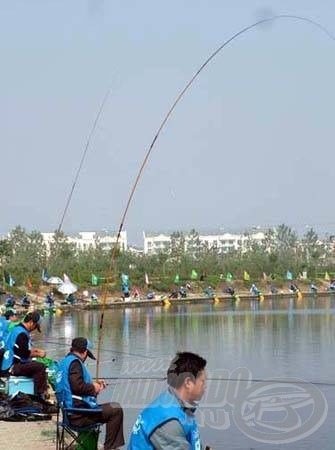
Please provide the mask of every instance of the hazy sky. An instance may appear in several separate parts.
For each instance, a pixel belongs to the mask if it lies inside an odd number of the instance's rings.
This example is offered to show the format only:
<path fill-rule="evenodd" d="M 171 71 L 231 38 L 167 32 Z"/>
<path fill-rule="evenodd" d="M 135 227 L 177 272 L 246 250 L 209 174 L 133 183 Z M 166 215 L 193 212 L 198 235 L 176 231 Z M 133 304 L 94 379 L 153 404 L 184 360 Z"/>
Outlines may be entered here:
<path fill-rule="evenodd" d="M 20 224 L 30 230 L 52 231 L 57 227 L 91 127 L 103 98 L 110 86 L 112 91 L 97 127 L 63 228 L 65 232 L 85 230 L 117 229 L 135 176 L 146 151 L 163 117 L 177 94 L 212 51 L 238 30 L 260 18 L 264 14 L 300 14 L 319 21 L 335 35 L 335 8 L 332 0 L 225 0 L 114 1 L 110 0 L 0 0 L 0 37 L 1 71 L 0 98 L 1 208 L 0 232 L 5 232 Z M 178 107 L 158 141 L 135 196 L 125 224 L 131 242 L 141 241 L 141 231 L 223 228 L 284 223 L 295 226 L 313 225 L 318 229 L 335 230 L 332 199 L 334 178 L 335 42 L 310 25 L 282 19 L 272 25 L 253 30 L 236 40 L 220 54 L 200 76 Z"/>

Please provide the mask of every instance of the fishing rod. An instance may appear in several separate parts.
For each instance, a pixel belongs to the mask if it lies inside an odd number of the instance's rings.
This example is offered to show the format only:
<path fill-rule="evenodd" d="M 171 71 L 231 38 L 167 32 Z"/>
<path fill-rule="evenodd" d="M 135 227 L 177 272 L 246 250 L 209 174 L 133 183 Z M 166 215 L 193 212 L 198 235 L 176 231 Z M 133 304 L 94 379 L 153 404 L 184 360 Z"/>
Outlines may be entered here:
<path fill-rule="evenodd" d="M 74 191 L 76 186 L 87 154 L 89 149 L 92 138 L 98 123 L 101 115 L 109 97 L 112 92 L 111 86 L 106 93 L 101 104 L 99 108 L 91 129 L 86 142 L 80 161 L 79 165 L 77 169 L 76 174 L 67 199 L 61 218 L 57 231 L 57 234 L 59 234 L 62 228 L 65 217 L 71 202 Z"/>
<path fill-rule="evenodd" d="M 112 87 L 110 87 L 106 93 L 101 103 L 92 126 L 85 144 L 83 152 L 70 190 L 61 217 L 55 236 L 56 236 L 55 243 L 55 251 L 56 253 L 59 245 L 59 234 L 61 231 L 65 217 L 71 202 L 75 188 L 79 179 L 80 174 L 86 158 L 91 142 L 93 136 L 100 118 L 108 99 L 112 92 Z M 36 301 L 39 296 L 39 290 L 36 294 Z"/>
<path fill-rule="evenodd" d="M 243 379 L 239 378 L 235 379 L 229 378 L 210 377 L 205 380 L 208 381 L 216 381 L 239 382 L 265 383 L 267 383 L 296 384 L 303 385 L 310 384 L 314 385 L 335 386 L 335 383 L 318 381 L 299 380 L 293 379 L 295 380 L 291 380 L 283 379 L 285 380 L 271 379 Z M 120 380 L 139 381 L 145 380 L 154 381 L 166 381 L 168 377 L 128 377 L 119 376 L 115 377 L 104 377 L 104 380 L 112 380 L 116 381 Z"/>
<path fill-rule="evenodd" d="M 111 256 L 110 271 L 112 271 L 115 263 L 115 259 L 120 238 L 130 205 L 132 201 L 140 179 L 154 147 L 162 130 L 165 126 L 177 105 L 199 75 L 214 58 L 228 45 L 237 38 L 247 32 L 263 24 L 272 22 L 283 19 L 287 19 L 304 22 L 314 26 L 326 34 L 331 40 L 335 41 L 335 37 L 322 25 L 318 22 L 303 16 L 287 14 L 282 14 L 259 20 L 243 28 L 234 34 L 220 45 L 201 65 L 177 96 L 168 110 L 157 130 L 146 152 L 137 174 L 134 182 L 131 188 L 125 208 L 121 218 L 115 245 Z M 99 336 L 97 353 L 96 376 L 98 379 L 99 371 L 99 366 L 101 346 L 103 330 L 104 313 L 107 294 L 107 289 L 103 297 L 101 316 L 99 330 Z"/>
<path fill-rule="evenodd" d="M 199 75 L 214 58 L 228 45 L 240 36 L 257 27 L 263 24 L 270 23 L 279 20 L 290 20 L 304 22 L 317 28 L 327 35 L 331 40 L 335 41 L 335 38 L 326 28 L 316 21 L 303 16 L 287 14 L 282 14 L 259 20 L 243 28 L 234 34 L 220 45 L 201 65 L 177 96 L 168 110 L 157 130 L 146 152 L 132 186 L 120 221 L 115 244 L 113 248 L 110 263 L 110 273 L 113 273 L 113 269 L 119 245 L 120 238 L 128 212 L 131 203 L 140 179 L 154 147 L 162 130 L 165 126 L 179 102 L 192 85 Z M 88 140 L 76 174 L 74 182 L 70 191 L 58 230 L 60 231 L 82 168 L 86 156 L 90 141 L 91 136 L 92 136 L 103 108 L 107 100 L 108 94 L 104 100 L 98 113 Z M 104 315 L 107 296 L 107 289 L 106 287 L 102 300 L 102 306 L 99 330 L 99 334 L 97 354 L 96 373 L 97 379 L 99 372 L 99 366 L 104 319 Z"/>

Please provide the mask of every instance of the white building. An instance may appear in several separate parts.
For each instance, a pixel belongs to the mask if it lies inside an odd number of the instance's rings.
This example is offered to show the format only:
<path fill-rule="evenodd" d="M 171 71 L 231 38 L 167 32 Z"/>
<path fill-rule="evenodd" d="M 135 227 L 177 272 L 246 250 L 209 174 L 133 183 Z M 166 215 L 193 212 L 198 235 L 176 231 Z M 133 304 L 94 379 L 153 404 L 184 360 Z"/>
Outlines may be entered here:
<path fill-rule="evenodd" d="M 200 234 L 198 235 L 200 245 L 205 246 L 210 249 L 215 247 L 219 253 L 225 253 L 231 250 L 236 250 L 245 249 L 247 244 L 250 240 L 261 244 L 265 237 L 264 233 L 260 231 L 257 232 L 238 234 L 225 233 L 221 234 Z M 171 235 L 157 234 L 147 235 L 143 231 L 144 247 L 144 254 L 157 254 L 157 253 L 170 250 L 171 245 Z M 191 239 L 189 235 L 184 235 L 185 241 L 185 251 L 187 249 Z"/>
<path fill-rule="evenodd" d="M 160 252 L 168 251 L 170 247 L 171 243 L 171 237 L 168 235 L 160 234 L 148 236 L 145 235 L 145 232 L 143 232 L 144 250 L 144 254 L 156 254 Z"/>
<path fill-rule="evenodd" d="M 95 248 L 99 243 L 104 250 L 108 250 L 112 248 L 115 244 L 117 239 L 117 233 L 111 235 L 104 232 L 79 232 L 77 235 L 67 236 L 67 243 L 73 243 L 78 250 L 87 250 L 90 248 Z M 51 244 L 54 240 L 54 233 L 41 233 L 44 242 L 46 246 L 49 253 Z M 120 249 L 124 251 L 127 250 L 127 234 L 125 230 L 120 233 L 119 243 Z"/>

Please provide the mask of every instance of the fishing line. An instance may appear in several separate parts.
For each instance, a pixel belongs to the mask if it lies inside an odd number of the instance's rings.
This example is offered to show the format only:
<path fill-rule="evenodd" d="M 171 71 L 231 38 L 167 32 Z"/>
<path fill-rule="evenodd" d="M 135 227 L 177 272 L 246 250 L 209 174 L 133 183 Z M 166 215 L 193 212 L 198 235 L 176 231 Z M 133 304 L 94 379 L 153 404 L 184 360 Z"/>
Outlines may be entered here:
<path fill-rule="evenodd" d="M 101 348 L 101 351 L 106 352 L 110 352 L 115 353 L 121 355 L 131 356 L 146 359 L 155 359 L 156 357 L 157 356 L 152 356 L 135 353 L 122 351 L 114 350 L 110 348 L 109 349 L 105 348 Z M 56 345 L 63 348 L 68 348 L 71 346 L 71 342 L 64 343 L 52 340 L 46 339 L 42 339 L 35 342 L 39 342 L 49 344 Z M 92 341 L 92 343 L 96 343 L 96 341 Z M 66 338 L 59 338 L 62 339 L 68 339 Z M 52 349 L 53 352 L 56 349 Z"/>

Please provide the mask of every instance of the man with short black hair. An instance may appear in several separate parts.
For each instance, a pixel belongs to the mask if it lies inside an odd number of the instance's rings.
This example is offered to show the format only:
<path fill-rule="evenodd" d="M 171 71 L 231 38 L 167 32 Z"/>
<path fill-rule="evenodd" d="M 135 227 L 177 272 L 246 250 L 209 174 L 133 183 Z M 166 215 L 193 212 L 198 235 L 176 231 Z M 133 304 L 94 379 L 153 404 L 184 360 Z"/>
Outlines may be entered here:
<path fill-rule="evenodd" d="M 36 361 L 32 361 L 32 357 L 45 357 L 46 351 L 36 348 L 32 348 L 31 338 L 30 333 L 36 330 L 40 331 L 41 317 L 38 311 L 34 311 L 29 313 L 24 317 L 23 322 L 15 326 L 8 335 L 5 344 L 5 351 L 2 363 L 2 371 L 8 372 L 15 376 L 24 376 L 33 378 L 34 382 L 35 393 L 44 399 L 44 395 L 47 390 L 47 382 L 46 367 L 41 363 Z"/>
<path fill-rule="evenodd" d="M 199 450 L 203 449 L 200 439 L 198 426 L 195 417 L 195 410 L 205 391 L 206 379 L 206 360 L 196 354 L 189 352 L 179 352 L 171 362 L 167 375 L 168 389 L 162 393 L 141 412 L 136 421 L 131 434 L 128 450 Z"/>
<path fill-rule="evenodd" d="M 96 423 L 106 423 L 106 434 L 104 448 L 106 450 L 116 449 L 124 445 L 123 426 L 123 411 L 119 403 L 114 402 L 98 405 L 96 397 L 106 386 L 105 380 L 93 381 L 89 372 L 84 363 L 87 358 L 96 359 L 91 351 L 92 345 L 85 337 L 79 337 L 72 340 L 70 352 L 60 363 L 56 379 L 56 392 L 58 400 L 62 402 L 66 408 L 99 408 L 96 414 L 91 413 L 88 415 L 82 414 L 75 414 L 71 415 L 71 424 L 80 427 L 84 427 Z"/>

